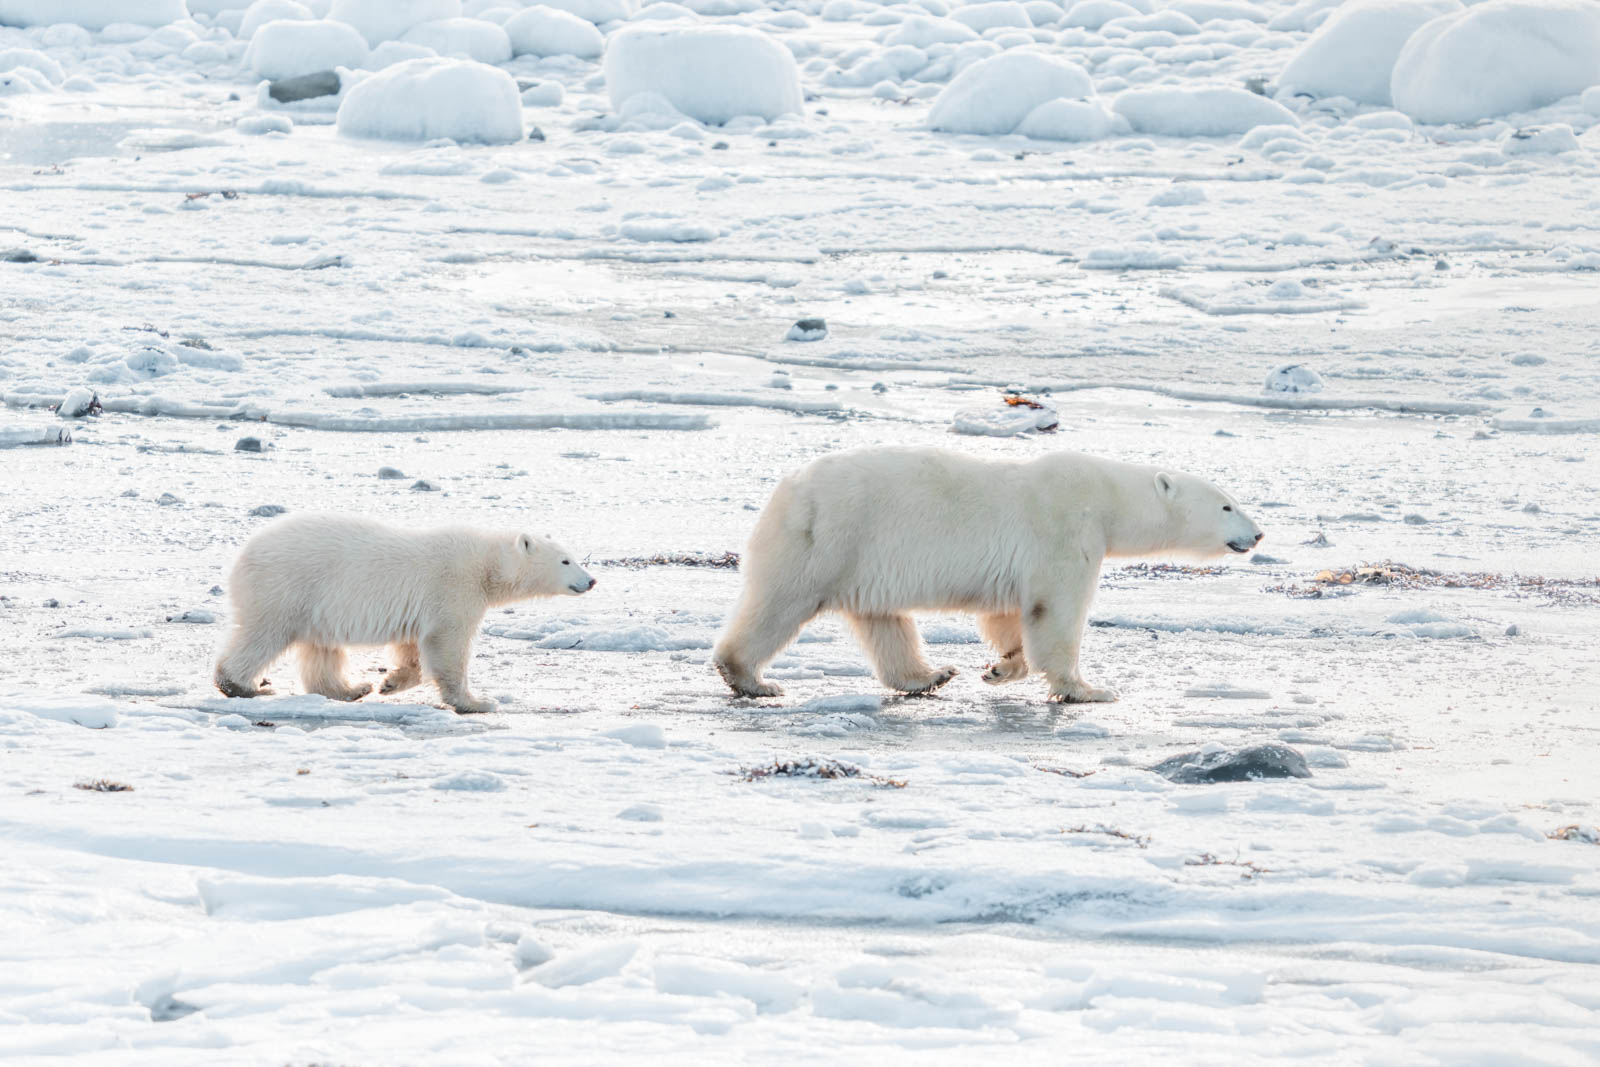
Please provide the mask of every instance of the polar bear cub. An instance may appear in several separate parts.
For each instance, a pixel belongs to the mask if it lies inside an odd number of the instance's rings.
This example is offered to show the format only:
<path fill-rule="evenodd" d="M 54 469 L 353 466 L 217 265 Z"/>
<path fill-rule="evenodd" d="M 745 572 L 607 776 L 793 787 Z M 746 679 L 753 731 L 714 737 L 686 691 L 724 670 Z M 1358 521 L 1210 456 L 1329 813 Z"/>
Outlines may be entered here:
<path fill-rule="evenodd" d="M 757 697 L 782 695 L 779 687 L 761 678 L 763 669 L 817 613 L 839 611 L 848 618 L 883 684 L 910 693 L 928 692 L 950 681 L 957 669 L 928 665 L 909 611 L 971 611 L 998 656 L 981 677 L 993 685 L 1044 672 L 1051 699 L 1064 702 L 1112 701 L 1118 694 L 1086 683 L 1079 673 L 1079 652 L 1089 607 L 1105 556 L 1207 555 L 1250 551 L 1264 535 L 1233 499 L 1202 478 L 1075 453 L 1051 453 L 1029 461 L 983 460 L 932 448 L 870 448 L 822 457 L 781 482 L 758 520 L 741 565 L 745 579 L 737 606 L 713 653 L 713 663 L 736 694 Z"/>
<path fill-rule="evenodd" d="M 401 530 L 369 519 L 326 514 L 307 514 L 282 517 L 251 537 L 232 568 L 229 591 L 233 607 L 233 632 L 214 669 L 216 687 L 229 697 L 251 697 L 267 691 L 257 687 L 262 672 L 292 645 L 297 648 L 304 688 L 333 699 L 351 701 L 366 695 L 373 687 L 345 680 L 345 646 L 391 645 L 398 665 L 384 677 L 382 693 L 400 692 L 429 678 L 437 683 L 444 702 L 463 713 L 490 711 L 495 704 L 472 695 L 466 680 L 471 643 L 488 608 L 534 597 L 583 594 L 597 583 L 567 551 L 549 539 L 528 534 L 456 527 L 422 531 Z"/>

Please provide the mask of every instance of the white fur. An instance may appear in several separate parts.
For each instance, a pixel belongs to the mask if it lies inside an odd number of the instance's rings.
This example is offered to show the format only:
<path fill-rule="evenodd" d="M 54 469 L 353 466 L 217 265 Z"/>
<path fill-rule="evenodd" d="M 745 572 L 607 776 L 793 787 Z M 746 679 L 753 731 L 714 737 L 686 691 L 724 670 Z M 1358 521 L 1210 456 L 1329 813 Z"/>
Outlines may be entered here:
<path fill-rule="evenodd" d="M 432 677 L 446 702 L 462 712 L 488 711 L 494 703 L 477 699 L 467 687 L 467 666 L 471 643 L 488 607 L 529 598 L 586 592 L 595 582 L 567 551 L 546 538 L 512 532 L 489 532 L 463 527 L 410 532 L 367 519 L 321 514 L 285 516 L 263 529 L 247 542 L 232 570 L 229 591 L 233 607 L 233 633 L 216 666 L 215 683 L 228 696 L 256 696 L 261 673 L 292 645 L 298 646 L 305 689 L 339 700 L 359 700 L 372 686 L 350 684 L 344 679 L 345 646 L 393 645 L 398 665 L 386 675 L 382 692 L 397 692 Z"/>
<path fill-rule="evenodd" d="M 1250 550 L 1262 533 L 1230 497 L 1199 477 L 1072 453 L 1054 453 L 1026 462 L 981 460 L 936 449 L 880 448 L 841 453 L 819 459 L 782 481 L 760 517 L 741 565 L 745 581 L 736 609 L 712 659 L 733 690 L 747 696 L 778 696 L 782 690 L 761 678 L 763 668 L 818 613 L 837 610 L 848 617 L 884 684 L 908 692 L 927 692 L 953 677 L 956 668 L 929 666 L 908 613 L 919 610 L 975 612 L 983 635 L 1001 655 L 983 677 L 996 684 L 1044 671 L 1052 699 L 1070 702 L 1115 700 L 1115 692 L 1087 685 L 1079 674 L 1078 658 L 1085 622 L 1104 556 L 1207 555 Z"/>

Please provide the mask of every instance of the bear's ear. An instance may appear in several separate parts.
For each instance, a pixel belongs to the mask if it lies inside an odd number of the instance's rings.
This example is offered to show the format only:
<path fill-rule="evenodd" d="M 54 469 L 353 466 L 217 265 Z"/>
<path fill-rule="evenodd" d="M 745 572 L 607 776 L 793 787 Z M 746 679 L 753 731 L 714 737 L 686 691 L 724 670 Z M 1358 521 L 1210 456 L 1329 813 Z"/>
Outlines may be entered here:
<path fill-rule="evenodd" d="M 525 533 L 518 536 L 517 544 L 519 549 L 525 553 L 531 553 L 533 547 L 533 543 L 531 537 Z"/>
<path fill-rule="evenodd" d="M 1159 495 L 1164 499 L 1172 499 L 1176 494 L 1176 483 L 1174 478 L 1170 473 L 1160 472 L 1155 475 L 1155 486 Z"/>

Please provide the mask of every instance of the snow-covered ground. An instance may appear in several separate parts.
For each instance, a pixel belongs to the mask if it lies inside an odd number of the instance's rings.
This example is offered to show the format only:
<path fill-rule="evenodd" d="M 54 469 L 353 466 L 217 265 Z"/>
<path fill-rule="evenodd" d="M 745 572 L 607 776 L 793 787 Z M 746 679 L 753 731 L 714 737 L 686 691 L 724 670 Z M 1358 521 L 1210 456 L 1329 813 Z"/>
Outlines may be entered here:
<path fill-rule="evenodd" d="M 61 3 L 0 4 L 0 878 L 0 1058 L 99 1064 L 818 1061 L 854 1056 L 1011 1061 L 1590 1064 L 1600 1058 L 1600 583 L 1600 192 L 1600 72 L 1585 65 L 1600 6 L 1587 0 L 1330 4 L 1239 0 L 879 5 L 864 0 L 558 4 L 264 0 L 248 15 L 217 2 Z M 1042 680 L 991 690 L 972 619 L 922 619 L 934 656 L 962 673 L 931 698 L 882 691 L 844 627 L 822 619 L 770 670 L 785 698 L 733 701 L 706 661 L 739 575 L 683 562 L 739 550 L 776 479 L 822 452 L 892 442 L 1024 458 L 1057 447 L 1168 465 L 1213 478 L 1267 529 L 1260 556 L 1199 567 L 1108 565 L 1085 642 L 1085 674 L 1123 699 L 1084 709 L 1045 704 Z M 498 712 L 457 717 L 423 689 L 348 705 L 303 695 L 287 661 L 273 698 L 228 701 L 209 687 L 233 552 L 276 509 L 358 511 L 406 524 L 521 525 L 572 546 L 600 582 L 582 601 L 530 602 L 487 617 L 471 672 Z M 1146 769 L 1177 752 L 1268 741 L 1299 749 L 1311 778 L 1179 786 Z M 312 55 L 349 56 L 331 96 L 279 104 L 255 75 Z M 807 758 L 855 766 L 849 778 L 755 773 Z M 1054 409 L 1057 430 L 990 436 L 1051 421 L 1000 398 L 1018 388 Z M 1489 39 L 1507 61 L 1483 73 L 1469 59 Z M 785 339 L 810 317 L 827 320 L 821 340 Z"/>

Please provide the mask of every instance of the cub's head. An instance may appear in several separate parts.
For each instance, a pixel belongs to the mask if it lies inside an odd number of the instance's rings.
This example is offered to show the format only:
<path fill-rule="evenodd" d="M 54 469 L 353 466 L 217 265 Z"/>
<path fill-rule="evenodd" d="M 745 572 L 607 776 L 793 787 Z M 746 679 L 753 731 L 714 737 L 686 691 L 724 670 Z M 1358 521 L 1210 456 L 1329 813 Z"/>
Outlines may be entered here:
<path fill-rule="evenodd" d="M 515 534 L 509 554 L 509 585 L 521 596 L 527 597 L 583 594 L 597 583 L 569 551 L 548 538 L 525 533 Z"/>
<path fill-rule="evenodd" d="M 1172 550 L 1200 556 L 1218 555 L 1228 551 L 1242 553 L 1250 551 L 1265 536 L 1259 526 L 1245 515 L 1233 499 L 1204 479 L 1190 475 L 1161 472 L 1155 475 L 1155 491 L 1167 508 Z"/>

